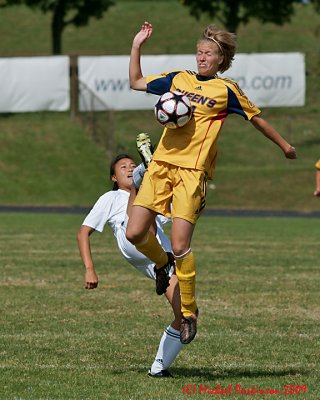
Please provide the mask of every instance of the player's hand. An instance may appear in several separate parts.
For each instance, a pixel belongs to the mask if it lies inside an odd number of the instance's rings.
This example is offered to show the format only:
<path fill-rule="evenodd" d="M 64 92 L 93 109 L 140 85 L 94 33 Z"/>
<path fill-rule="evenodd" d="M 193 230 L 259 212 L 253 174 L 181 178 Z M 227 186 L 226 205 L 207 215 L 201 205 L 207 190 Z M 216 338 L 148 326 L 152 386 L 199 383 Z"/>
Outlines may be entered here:
<path fill-rule="evenodd" d="M 149 22 L 145 21 L 142 25 L 140 30 L 136 35 L 133 41 L 133 45 L 140 47 L 151 35 L 153 30 L 152 26 Z"/>
<path fill-rule="evenodd" d="M 88 289 L 93 289 L 97 288 L 98 284 L 98 277 L 94 269 L 86 269 L 85 278 L 85 288 Z"/>
<path fill-rule="evenodd" d="M 297 157 L 295 148 L 293 146 L 289 145 L 288 149 L 285 150 L 285 154 L 286 158 L 291 159 L 296 159 Z"/>

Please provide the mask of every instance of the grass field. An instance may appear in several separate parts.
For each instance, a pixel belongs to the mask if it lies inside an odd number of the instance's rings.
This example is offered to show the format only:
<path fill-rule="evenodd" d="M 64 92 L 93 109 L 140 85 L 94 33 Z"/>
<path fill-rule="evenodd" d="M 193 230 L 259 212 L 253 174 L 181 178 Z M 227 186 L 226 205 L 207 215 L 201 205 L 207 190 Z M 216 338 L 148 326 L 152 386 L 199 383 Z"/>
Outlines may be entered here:
<path fill-rule="evenodd" d="M 305 107 L 295 108 L 263 109 L 263 115 L 297 148 L 298 160 L 291 162 L 285 160 L 279 150 L 263 138 L 249 125 L 232 116 L 227 120 L 220 139 L 217 172 L 214 183 L 216 189 L 209 189 L 207 202 L 209 207 L 221 208 L 319 210 L 319 200 L 312 197 L 314 189 L 314 164 L 320 153 L 320 140 L 318 123 L 320 54 L 319 47 L 319 16 L 311 6 L 297 5 L 292 22 L 280 27 L 269 23 L 262 25 L 254 20 L 245 26 L 241 26 L 238 33 L 238 52 L 272 52 L 297 51 L 306 53 L 307 93 Z M 109 161 L 103 148 L 92 141 L 84 128 L 70 118 L 69 113 L 29 113 L 0 115 L 0 137 L 1 149 L 0 172 L 0 204 L 74 205 L 89 206 L 110 185 L 105 181 Z M 116 5 L 109 10 L 101 20 L 92 20 L 88 26 L 80 29 L 68 27 L 63 34 L 63 54 L 95 55 L 100 54 L 129 54 L 132 37 L 143 19 L 150 19 L 155 28 L 153 40 L 144 49 L 144 54 L 174 54 L 179 53 L 194 54 L 195 43 L 203 27 L 211 20 L 204 17 L 197 22 L 177 0 L 150 1 L 142 0 L 133 1 L 117 0 Z M 0 26 L 1 57 L 50 55 L 50 17 L 22 6 L 1 9 Z M 117 112 L 114 116 L 114 137 L 116 152 L 127 151 L 135 154 L 135 136 L 140 131 L 148 131 L 156 143 L 161 131 L 150 110 L 141 112 Z"/>
<path fill-rule="evenodd" d="M 117 251 L 112 233 L 107 231 L 92 238 L 92 250 L 100 280 L 98 290 L 85 291 L 83 271 L 75 240 L 76 232 L 83 219 L 83 215 L 38 214 L 27 213 L 1 213 L 0 261 L 2 268 L 2 287 L 0 293 L 2 312 L 0 331 L 0 400 L 62 400 L 81 399 L 140 400 L 225 399 L 291 399 L 320 400 L 319 373 L 319 320 L 319 223 L 317 219 L 289 218 L 234 218 L 202 217 L 195 233 L 193 246 L 197 261 L 197 294 L 200 311 L 199 330 L 196 339 L 182 351 L 171 369 L 175 380 L 153 380 L 145 375 L 152 362 L 163 330 L 171 322 L 171 312 L 164 298 L 156 296 L 153 283 L 141 275 L 123 261 Z M 201 385 L 214 389 L 219 384 L 225 388 L 232 385 L 231 395 L 199 394 Z M 237 385 L 243 389 L 279 390 L 280 394 L 250 395 L 236 394 Z M 286 386 L 295 388 L 306 385 L 306 393 L 285 395 Z M 183 388 L 188 386 L 197 388 L 197 395 L 183 394 Z"/>

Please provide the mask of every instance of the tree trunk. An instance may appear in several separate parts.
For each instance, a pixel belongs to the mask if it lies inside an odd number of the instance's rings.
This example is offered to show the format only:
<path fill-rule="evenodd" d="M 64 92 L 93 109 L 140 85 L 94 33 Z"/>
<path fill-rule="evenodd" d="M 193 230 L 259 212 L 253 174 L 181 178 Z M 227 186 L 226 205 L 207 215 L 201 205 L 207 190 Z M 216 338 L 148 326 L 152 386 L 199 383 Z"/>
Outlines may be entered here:
<path fill-rule="evenodd" d="M 62 50 L 62 33 L 65 26 L 64 21 L 65 11 L 66 13 L 65 6 L 65 0 L 58 0 L 54 9 L 53 14 L 51 27 L 52 47 L 52 54 L 55 55 L 60 55 Z"/>
<path fill-rule="evenodd" d="M 238 0 L 229 0 L 226 4 L 226 10 L 225 17 L 226 15 L 226 20 L 225 24 L 228 31 L 234 33 L 236 33 L 240 23 L 240 19 L 239 13 L 240 9 L 240 5 Z"/>

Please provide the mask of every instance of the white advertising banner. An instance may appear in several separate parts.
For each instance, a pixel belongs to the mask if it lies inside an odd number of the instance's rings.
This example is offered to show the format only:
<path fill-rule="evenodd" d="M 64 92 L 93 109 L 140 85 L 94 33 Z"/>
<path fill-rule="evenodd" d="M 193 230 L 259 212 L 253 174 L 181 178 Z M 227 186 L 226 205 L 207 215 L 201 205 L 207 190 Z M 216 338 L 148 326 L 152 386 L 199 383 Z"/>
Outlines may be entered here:
<path fill-rule="evenodd" d="M 250 100 L 260 107 L 301 106 L 305 105 L 305 64 L 304 53 L 261 53 L 257 54 L 237 54 L 231 68 L 222 76 L 235 79 Z M 78 58 L 80 87 L 79 106 L 81 111 L 110 109 L 117 110 L 129 110 L 152 109 L 157 99 L 152 95 L 131 90 L 129 86 L 128 76 L 129 56 L 92 56 Z M 156 55 L 154 56 L 142 56 L 141 64 L 144 75 L 156 75 L 160 73 L 177 69 L 183 69 L 196 70 L 196 64 L 195 55 Z"/>
<path fill-rule="evenodd" d="M 65 56 L 51 56 L 49 57 L 28 57 L 6 58 L 0 58 L 0 85 L 1 89 L 0 104 L 0 112 L 29 112 L 45 110 L 54 111 L 65 111 L 70 109 L 70 89 L 69 66 L 69 57 Z"/>
<path fill-rule="evenodd" d="M 86 111 L 91 109 L 102 110 L 108 108 L 116 110 L 140 110 L 152 108 L 156 101 L 156 97 L 153 95 L 135 91 L 130 89 L 128 76 L 129 70 L 129 56 L 90 56 L 88 57 L 79 57 L 78 61 L 80 88 L 79 105 L 80 111 Z M 157 56 L 142 56 L 141 63 L 143 71 L 147 75 L 156 75 L 165 71 L 169 71 L 173 69 L 181 69 L 181 64 L 187 69 L 196 69 L 195 57 L 187 55 L 159 55 Z"/>
<path fill-rule="evenodd" d="M 260 53 L 258 54 L 238 54 L 235 59 L 231 68 L 223 74 L 223 76 L 230 77 L 238 82 L 239 85 L 252 102 L 253 102 L 259 107 L 304 106 L 305 102 L 305 61 L 304 54 L 300 53 Z"/>

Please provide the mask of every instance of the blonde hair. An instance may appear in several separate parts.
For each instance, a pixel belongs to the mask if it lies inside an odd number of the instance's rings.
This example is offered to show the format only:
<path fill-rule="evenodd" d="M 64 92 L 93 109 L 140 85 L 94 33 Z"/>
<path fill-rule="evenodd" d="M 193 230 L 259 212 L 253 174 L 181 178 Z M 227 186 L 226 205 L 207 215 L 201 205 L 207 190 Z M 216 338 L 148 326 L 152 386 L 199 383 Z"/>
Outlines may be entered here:
<path fill-rule="evenodd" d="M 218 47 L 221 53 L 224 57 L 223 61 L 220 66 L 219 71 L 223 73 L 231 67 L 232 62 L 234 58 L 236 47 L 236 35 L 232 33 L 225 31 L 220 30 L 214 25 L 211 24 L 205 28 L 202 35 L 201 39 L 198 41 L 200 42 L 204 40 L 214 42 Z"/>

